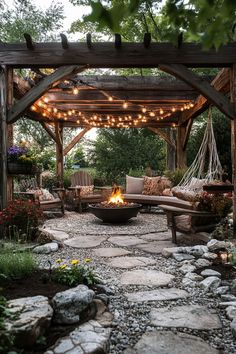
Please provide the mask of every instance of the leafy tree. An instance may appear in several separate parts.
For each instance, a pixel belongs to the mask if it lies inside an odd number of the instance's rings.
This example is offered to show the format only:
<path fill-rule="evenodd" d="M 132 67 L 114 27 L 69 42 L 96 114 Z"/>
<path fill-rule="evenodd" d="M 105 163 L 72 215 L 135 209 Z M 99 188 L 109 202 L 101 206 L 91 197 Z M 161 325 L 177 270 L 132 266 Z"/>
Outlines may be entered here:
<path fill-rule="evenodd" d="M 93 155 L 93 159 L 98 172 L 105 177 L 108 183 L 118 182 L 121 176 L 123 176 L 131 170 L 136 170 L 138 169 L 144 171 L 145 167 L 150 167 L 155 170 L 163 170 L 165 161 L 164 144 L 162 140 L 157 136 L 144 129 L 104 129 L 99 132 L 98 137 L 94 144 L 94 149 L 89 153 Z"/>
<path fill-rule="evenodd" d="M 188 40 L 200 42 L 207 48 L 214 46 L 217 48 L 222 44 L 227 43 L 234 40 L 234 31 L 236 16 L 236 5 L 234 0 L 207 0 L 203 1 L 195 0 L 167 0 L 165 4 L 160 0 L 110 0 L 106 1 L 78 0 L 70 0 L 73 4 L 84 5 L 90 5 L 92 11 L 90 15 L 83 18 L 86 23 L 96 23 L 98 32 L 105 29 L 103 28 L 108 28 L 114 32 L 119 32 L 125 35 L 136 34 L 140 29 L 143 23 L 148 32 L 152 23 L 155 31 L 151 31 L 155 39 L 160 36 L 164 39 L 175 41 L 177 40 L 177 35 L 180 31 L 185 33 Z M 125 25 L 137 17 L 139 17 L 139 21 L 138 26 L 134 27 L 130 32 L 125 32 Z"/>
<path fill-rule="evenodd" d="M 83 148 L 82 145 L 79 145 L 76 149 L 74 154 L 73 156 L 74 164 L 77 164 L 81 166 L 79 167 L 86 167 L 87 165 L 85 153 Z"/>
<path fill-rule="evenodd" d="M 55 33 L 62 25 L 62 21 L 64 17 L 63 12 L 63 6 L 59 3 L 53 2 L 46 10 L 42 10 L 35 5 L 32 0 L 14 0 L 13 7 L 9 6 L 6 1 L 1 2 L 0 23 L 1 23 L 0 30 L 0 37 L 2 41 L 13 42 L 24 41 L 23 33 L 29 33 L 35 41 L 44 41 L 49 40 L 55 37 Z"/>

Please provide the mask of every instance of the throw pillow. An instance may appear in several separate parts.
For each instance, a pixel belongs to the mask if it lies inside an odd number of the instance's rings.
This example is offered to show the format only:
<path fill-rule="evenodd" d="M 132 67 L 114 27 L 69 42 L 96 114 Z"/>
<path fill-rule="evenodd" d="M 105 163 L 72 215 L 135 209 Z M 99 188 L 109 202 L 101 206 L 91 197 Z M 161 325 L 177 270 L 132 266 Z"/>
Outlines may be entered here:
<path fill-rule="evenodd" d="M 178 187 L 174 187 L 173 189 L 172 187 L 172 194 L 176 197 L 183 200 L 195 203 L 196 193 L 193 191 L 185 190 Z"/>
<path fill-rule="evenodd" d="M 126 193 L 129 194 L 142 194 L 144 186 L 144 181 L 143 177 L 139 178 L 137 177 L 133 177 L 126 175 Z"/>
<path fill-rule="evenodd" d="M 153 177 L 144 176 L 144 186 L 143 193 L 141 194 L 148 195 L 162 195 L 161 176 Z"/>
<path fill-rule="evenodd" d="M 84 197 L 85 196 L 92 194 L 93 194 L 94 186 L 95 185 L 91 185 L 89 186 L 75 186 L 79 188 L 80 188 L 80 196 Z"/>
<path fill-rule="evenodd" d="M 173 196 L 173 194 L 170 188 L 167 188 L 163 190 L 162 195 L 165 196 Z"/>
<path fill-rule="evenodd" d="M 46 201 L 53 200 L 55 199 L 53 195 L 46 189 L 41 188 L 41 195 L 39 195 L 39 200 L 42 201 Z"/>

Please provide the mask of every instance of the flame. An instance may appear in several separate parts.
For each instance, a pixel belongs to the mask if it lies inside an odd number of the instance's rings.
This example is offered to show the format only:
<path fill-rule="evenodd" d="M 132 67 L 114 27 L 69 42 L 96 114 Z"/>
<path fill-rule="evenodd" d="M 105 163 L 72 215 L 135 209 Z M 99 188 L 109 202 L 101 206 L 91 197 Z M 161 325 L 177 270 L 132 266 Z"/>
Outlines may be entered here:
<path fill-rule="evenodd" d="M 119 187 L 115 185 L 113 188 L 111 196 L 108 201 L 108 203 L 113 203 L 117 204 L 124 203 L 124 199 L 121 193 L 121 191 L 120 187 Z"/>

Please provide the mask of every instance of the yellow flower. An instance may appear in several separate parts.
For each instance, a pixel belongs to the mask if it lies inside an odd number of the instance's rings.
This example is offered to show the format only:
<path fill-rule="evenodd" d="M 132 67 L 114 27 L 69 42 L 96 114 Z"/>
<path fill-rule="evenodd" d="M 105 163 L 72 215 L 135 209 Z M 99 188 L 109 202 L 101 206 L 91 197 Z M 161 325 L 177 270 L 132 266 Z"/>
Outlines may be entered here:
<path fill-rule="evenodd" d="M 79 263 L 79 260 L 75 259 L 70 262 L 72 265 L 75 265 Z"/>
<path fill-rule="evenodd" d="M 88 263 L 92 261 L 92 259 L 90 258 L 86 258 L 85 257 L 84 262 Z"/>
<path fill-rule="evenodd" d="M 60 269 L 64 269 L 68 266 L 65 264 L 63 265 L 62 266 L 61 264 Z"/>
<path fill-rule="evenodd" d="M 62 262 L 62 258 L 61 260 L 60 258 L 55 261 L 57 263 L 61 263 Z"/>

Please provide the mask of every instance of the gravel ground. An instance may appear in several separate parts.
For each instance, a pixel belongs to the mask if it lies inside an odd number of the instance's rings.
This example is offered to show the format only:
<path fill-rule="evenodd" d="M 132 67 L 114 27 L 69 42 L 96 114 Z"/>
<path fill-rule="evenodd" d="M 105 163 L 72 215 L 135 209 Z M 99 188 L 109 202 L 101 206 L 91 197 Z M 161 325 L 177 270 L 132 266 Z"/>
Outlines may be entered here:
<path fill-rule="evenodd" d="M 48 267 L 48 260 L 55 261 L 58 257 L 64 260 L 92 258 L 92 264 L 95 268 L 96 272 L 105 284 L 114 291 L 114 296 L 110 296 L 109 310 L 114 314 L 114 320 L 111 338 L 110 354 L 121 354 L 127 347 L 132 346 L 136 343 L 144 332 L 153 330 L 158 327 L 150 326 L 149 313 L 152 308 L 168 307 L 173 308 L 178 305 L 185 305 L 194 304 L 205 305 L 209 308 L 217 309 L 219 315 L 222 322 L 222 329 L 206 331 L 192 330 L 186 328 L 178 329 L 180 331 L 199 336 L 214 347 L 219 349 L 221 353 L 228 354 L 236 353 L 236 342 L 231 335 L 230 322 L 225 315 L 225 311 L 219 308 L 220 297 L 214 296 L 210 293 L 204 293 L 200 288 L 184 288 L 182 284 L 183 275 L 179 271 L 180 263 L 171 258 L 167 259 L 160 255 L 151 254 L 131 247 L 121 247 L 132 252 L 132 256 L 140 256 L 149 257 L 155 260 L 157 264 L 150 266 L 146 266 L 144 270 L 151 269 L 159 270 L 176 276 L 169 286 L 187 290 L 191 295 L 189 298 L 176 300 L 139 303 L 128 302 L 123 293 L 153 289 L 156 287 L 142 286 L 121 286 L 119 282 L 120 275 L 127 270 L 118 268 L 113 268 L 105 263 L 106 259 L 95 255 L 91 249 L 77 249 L 65 246 L 54 254 L 48 255 L 36 255 L 41 268 Z M 166 220 L 163 215 L 155 214 L 140 214 L 137 220 L 125 225 L 118 226 L 102 224 L 91 215 L 87 213 L 82 214 L 68 213 L 65 218 L 48 220 L 44 226 L 67 232 L 71 238 L 77 235 L 106 235 L 110 236 L 119 235 L 133 235 L 138 236 L 149 233 L 161 232 L 166 230 Z M 107 240 L 96 248 L 105 247 L 117 247 Z M 171 331 L 175 332 L 178 330 L 172 327 Z M 163 329 L 162 326 L 157 329 Z"/>

